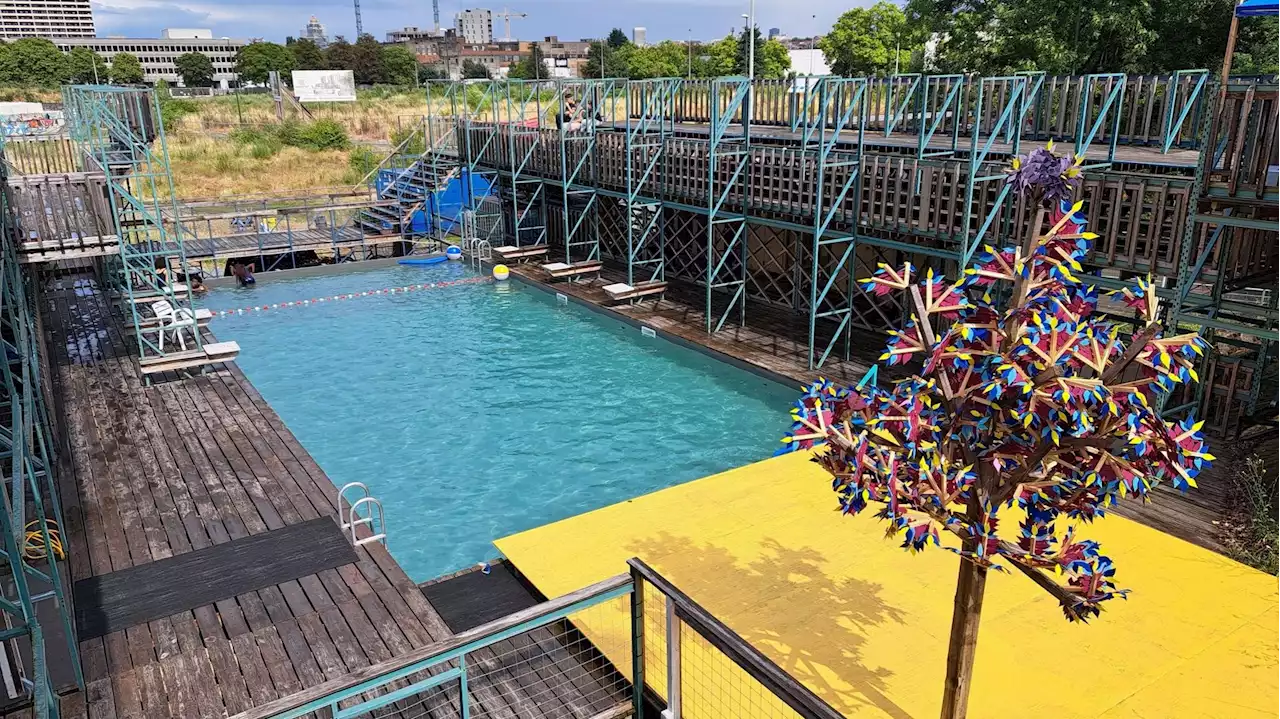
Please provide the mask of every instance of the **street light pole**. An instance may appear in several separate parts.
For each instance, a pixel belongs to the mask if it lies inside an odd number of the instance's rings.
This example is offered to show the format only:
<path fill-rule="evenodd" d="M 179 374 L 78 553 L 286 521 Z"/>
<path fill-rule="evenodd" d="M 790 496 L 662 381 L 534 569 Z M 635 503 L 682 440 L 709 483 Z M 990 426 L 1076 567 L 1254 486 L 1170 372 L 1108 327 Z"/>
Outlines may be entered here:
<path fill-rule="evenodd" d="M 747 59 L 748 57 L 747 72 L 748 85 L 745 108 L 743 115 L 743 121 L 744 131 L 749 125 L 751 120 L 753 107 L 754 85 L 755 37 L 755 0 L 750 0 L 749 13 L 742 15 L 746 25 L 744 35 L 744 39 L 748 44 Z"/>
<path fill-rule="evenodd" d="M 809 75 L 812 76 L 813 72 L 814 57 L 816 48 L 817 29 L 816 22 L 816 14 L 811 15 L 812 27 L 814 31 L 811 37 L 809 60 Z"/>
<path fill-rule="evenodd" d="M 692 52 L 693 48 L 692 43 L 692 31 L 689 27 L 688 32 L 687 52 L 688 50 L 688 62 L 687 79 L 692 79 L 692 62 L 693 56 Z"/>

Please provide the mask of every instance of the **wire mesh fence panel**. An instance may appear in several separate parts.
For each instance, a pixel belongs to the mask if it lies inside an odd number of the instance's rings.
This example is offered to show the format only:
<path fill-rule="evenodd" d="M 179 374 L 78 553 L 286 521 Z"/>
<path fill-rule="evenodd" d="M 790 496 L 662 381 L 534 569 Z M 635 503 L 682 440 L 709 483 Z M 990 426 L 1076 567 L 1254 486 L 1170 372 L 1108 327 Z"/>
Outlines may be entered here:
<path fill-rule="evenodd" d="M 471 717 L 551 719 L 587 719 L 603 715 L 631 704 L 631 684 L 606 653 L 622 647 L 625 657 L 630 651 L 621 644 L 626 640 L 630 620 L 625 607 L 626 596 L 575 612 L 571 615 L 468 654 L 465 658 Z"/>
<path fill-rule="evenodd" d="M 681 719 L 717 719 L 728 717 L 739 719 L 801 719 L 801 715 L 695 631 L 685 625 L 678 628 L 680 649 Z"/>

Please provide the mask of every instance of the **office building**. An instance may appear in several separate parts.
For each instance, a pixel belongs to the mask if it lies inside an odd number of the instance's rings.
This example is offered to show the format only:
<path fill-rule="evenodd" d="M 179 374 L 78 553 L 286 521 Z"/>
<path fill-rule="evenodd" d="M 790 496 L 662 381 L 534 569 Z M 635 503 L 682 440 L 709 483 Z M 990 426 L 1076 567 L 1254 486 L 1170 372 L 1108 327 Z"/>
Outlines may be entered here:
<path fill-rule="evenodd" d="M 632 34 L 632 43 L 638 47 L 644 47 L 646 44 L 646 34 L 647 32 L 645 27 L 633 27 Z"/>
<path fill-rule="evenodd" d="M 466 44 L 487 44 L 493 42 L 493 13 L 486 9 L 469 9 L 459 12 L 455 17 L 455 29 L 457 34 Z"/>
<path fill-rule="evenodd" d="M 162 30 L 161 39 L 212 39 L 212 29 L 169 28 Z"/>
<path fill-rule="evenodd" d="M 246 40 L 199 38 L 52 38 L 52 42 L 62 51 L 67 52 L 76 47 L 86 47 L 101 55 L 109 64 L 117 53 L 131 53 L 139 58 L 144 74 L 144 82 L 151 83 L 163 80 L 171 84 L 181 84 L 175 63 L 177 57 L 190 52 L 199 52 L 209 57 L 214 67 L 213 82 L 224 89 L 237 79 L 234 69 L 235 57 L 239 50 L 248 44 Z"/>
<path fill-rule="evenodd" d="M 25 37 L 95 37 L 96 31 L 89 0 L 0 0 L 0 39 L 15 39 Z"/>
<path fill-rule="evenodd" d="M 775 27 L 769 29 L 767 35 L 767 39 L 774 39 L 780 36 L 781 32 L 779 28 Z"/>
<path fill-rule="evenodd" d="M 328 44 L 325 26 L 321 24 L 315 16 L 311 16 L 301 36 L 301 39 L 306 39 L 311 41 L 323 50 Z"/>

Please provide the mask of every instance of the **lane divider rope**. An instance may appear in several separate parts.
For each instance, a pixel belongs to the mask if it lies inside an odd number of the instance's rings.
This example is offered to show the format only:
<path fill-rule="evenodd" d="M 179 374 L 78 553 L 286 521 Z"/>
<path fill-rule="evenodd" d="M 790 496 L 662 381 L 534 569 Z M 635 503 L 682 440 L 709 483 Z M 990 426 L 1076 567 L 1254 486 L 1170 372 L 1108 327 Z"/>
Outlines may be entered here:
<path fill-rule="evenodd" d="M 495 281 L 490 277 L 474 277 L 461 279 L 409 285 L 308 299 L 222 310 L 212 310 L 213 317 L 250 314 L 259 312 L 309 306 L 332 302 L 375 296 L 403 294 L 415 291 L 446 288 L 452 286 L 490 283 Z"/>

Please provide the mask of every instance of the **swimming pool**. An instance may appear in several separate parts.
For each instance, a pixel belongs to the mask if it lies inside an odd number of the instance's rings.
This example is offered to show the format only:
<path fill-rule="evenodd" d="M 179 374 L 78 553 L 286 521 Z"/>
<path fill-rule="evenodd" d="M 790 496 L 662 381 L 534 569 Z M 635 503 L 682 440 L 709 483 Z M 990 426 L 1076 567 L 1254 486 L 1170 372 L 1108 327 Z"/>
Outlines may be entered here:
<path fill-rule="evenodd" d="M 216 318 L 212 330 L 243 348 L 237 363 L 338 487 L 350 481 L 364 481 L 385 506 L 390 551 L 413 579 L 420 582 L 496 555 L 493 539 L 770 456 L 788 425 L 793 390 L 663 340 L 643 337 L 639 330 L 572 304 L 564 305 L 543 291 L 513 283 L 469 284 Z M 211 291 L 201 304 L 215 311 L 475 276 L 452 262 L 439 266 L 359 269 L 321 276 L 266 280 L 249 289 L 222 287 Z"/>

